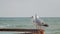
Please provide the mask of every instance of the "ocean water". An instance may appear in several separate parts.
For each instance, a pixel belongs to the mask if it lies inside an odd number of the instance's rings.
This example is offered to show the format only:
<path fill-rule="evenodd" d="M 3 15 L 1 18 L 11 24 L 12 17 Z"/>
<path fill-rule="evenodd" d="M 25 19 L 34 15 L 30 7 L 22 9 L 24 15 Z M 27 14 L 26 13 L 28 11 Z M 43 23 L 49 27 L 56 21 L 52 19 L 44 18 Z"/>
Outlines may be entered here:
<path fill-rule="evenodd" d="M 24 28 L 29 29 L 35 29 L 36 27 L 32 22 L 32 18 L 28 17 L 0 17 L 0 28 L 22 28 L 26 29 Z M 60 17 L 41 17 L 42 20 L 50 26 L 48 27 L 46 27 L 45 30 L 45 34 L 60 34 Z M 20 32 L 8 32 L 2 31 L 4 32 L 0 31 L 0 34 L 20 34 Z"/>

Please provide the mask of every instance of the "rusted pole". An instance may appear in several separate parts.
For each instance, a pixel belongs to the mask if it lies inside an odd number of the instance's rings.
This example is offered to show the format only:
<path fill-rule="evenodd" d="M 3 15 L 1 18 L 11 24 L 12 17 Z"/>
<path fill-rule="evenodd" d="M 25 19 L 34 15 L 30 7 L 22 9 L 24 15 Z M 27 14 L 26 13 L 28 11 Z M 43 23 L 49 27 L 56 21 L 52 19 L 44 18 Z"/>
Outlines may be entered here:
<path fill-rule="evenodd" d="M 42 29 L 40 29 L 39 32 L 39 34 L 45 34 L 44 30 Z"/>
<path fill-rule="evenodd" d="M 37 31 L 33 31 L 32 34 L 44 34 L 44 30 L 42 29 L 41 29 Z"/>
<path fill-rule="evenodd" d="M 13 31 L 22 32 L 26 32 L 24 34 L 44 34 L 44 30 L 42 29 L 0 29 L 0 31 Z M 27 32 L 28 32 L 29 33 L 27 33 Z"/>

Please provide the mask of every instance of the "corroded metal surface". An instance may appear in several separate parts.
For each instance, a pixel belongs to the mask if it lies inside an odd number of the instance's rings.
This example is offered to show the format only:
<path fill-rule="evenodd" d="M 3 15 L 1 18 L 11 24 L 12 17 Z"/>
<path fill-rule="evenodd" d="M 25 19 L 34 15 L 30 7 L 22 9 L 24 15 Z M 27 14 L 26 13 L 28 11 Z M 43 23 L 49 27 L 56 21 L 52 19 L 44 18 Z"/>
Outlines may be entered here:
<path fill-rule="evenodd" d="M 28 34 L 28 33 L 25 32 L 30 32 L 29 34 L 40 34 L 44 34 L 44 30 L 40 29 L 11 29 L 7 28 L 9 29 L 5 28 L 7 29 L 0 29 L 0 31 L 15 31 L 24 32 L 26 33 L 24 34 Z"/>

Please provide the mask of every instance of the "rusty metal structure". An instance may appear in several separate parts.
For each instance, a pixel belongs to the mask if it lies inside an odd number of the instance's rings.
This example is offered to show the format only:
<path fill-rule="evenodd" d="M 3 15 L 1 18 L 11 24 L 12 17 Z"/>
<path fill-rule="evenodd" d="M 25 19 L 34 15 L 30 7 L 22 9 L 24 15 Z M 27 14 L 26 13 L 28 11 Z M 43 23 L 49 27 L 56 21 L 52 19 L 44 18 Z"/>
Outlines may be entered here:
<path fill-rule="evenodd" d="M 3 28 L 4 29 L 0 29 L 0 31 L 11 31 L 22 32 L 26 32 L 24 34 L 44 34 L 44 30 L 40 29 L 15 29 Z M 27 33 L 27 32 L 28 32 L 29 33 Z"/>

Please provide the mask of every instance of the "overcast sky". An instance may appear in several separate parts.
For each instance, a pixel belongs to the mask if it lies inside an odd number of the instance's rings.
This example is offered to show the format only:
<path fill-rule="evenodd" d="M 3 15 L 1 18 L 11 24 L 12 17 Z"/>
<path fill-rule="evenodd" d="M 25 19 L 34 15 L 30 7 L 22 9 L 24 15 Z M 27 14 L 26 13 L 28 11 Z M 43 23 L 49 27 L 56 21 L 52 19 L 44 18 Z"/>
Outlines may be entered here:
<path fill-rule="evenodd" d="M 26 17 L 34 15 L 36 12 L 39 16 L 44 17 L 60 17 L 60 0 L 0 0 L 0 17 Z"/>

